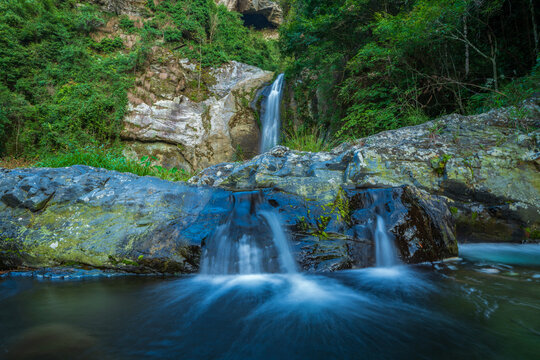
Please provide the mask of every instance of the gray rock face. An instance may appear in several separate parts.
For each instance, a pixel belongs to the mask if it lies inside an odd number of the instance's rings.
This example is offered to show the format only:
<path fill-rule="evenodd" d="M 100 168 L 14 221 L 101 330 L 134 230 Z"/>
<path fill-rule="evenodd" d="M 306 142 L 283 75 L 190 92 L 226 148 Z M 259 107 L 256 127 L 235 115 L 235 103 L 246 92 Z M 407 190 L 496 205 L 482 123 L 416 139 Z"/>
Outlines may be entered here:
<path fill-rule="evenodd" d="M 469 116 L 452 115 L 417 126 L 385 132 L 341 146 L 328 153 L 313 153 L 294 151 L 280 146 L 247 162 L 239 164 L 221 164 L 208 168 L 189 181 L 194 184 L 203 184 L 238 189 L 276 187 L 307 198 L 331 200 L 342 186 L 356 186 L 366 188 L 411 185 L 435 195 L 443 195 L 447 197 L 458 221 L 458 231 L 465 240 L 510 241 L 527 240 L 528 230 L 540 228 L 540 152 L 539 148 L 540 132 L 540 109 L 534 101 L 529 101 L 521 110 L 511 109 L 494 110 L 481 115 Z"/>
<path fill-rule="evenodd" d="M 233 61 L 217 69 L 211 69 L 208 73 L 198 74 L 194 65 L 185 60 L 171 58 L 168 63 L 151 68 L 139 80 L 139 85 L 130 95 L 129 114 L 124 120 L 123 139 L 127 141 L 126 156 L 138 159 L 143 156 L 155 156 L 163 166 L 182 168 L 191 171 L 226 161 L 231 161 L 240 154 L 247 157 L 258 154 L 259 130 L 254 113 L 249 105 L 257 90 L 272 79 L 273 73 L 251 66 Z M 195 95 L 188 92 L 197 88 L 199 74 L 203 77 L 202 83 L 205 99 L 197 101 L 196 96 L 203 94 L 203 90 Z M 190 87 L 186 88 L 186 83 L 191 83 Z"/>
<path fill-rule="evenodd" d="M 216 3 L 224 5 L 231 11 L 235 11 L 245 15 L 255 14 L 264 16 L 269 22 L 275 26 L 279 26 L 283 21 L 283 12 L 278 2 L 270 0 L 216 0 Z"/>
<path fill-rule="evenodd" d="M 140 15 L 143 11 L 144 8 L 147 1 L 145 0 L 85 0 L 88 2 L 96 4 L 100 6 L 103 10 L 117 14 L 136 15 Z"/>
<path fill-rule="evenodd" d="M 250 194 L 245 196 L 218 188 L 194 186 L 82 166 L 75 166 L 70 168 L 1 170 L 0 185 L 0 270 L 20 267 L 81 266 L 137 272 L 186 273 L 198 271 L 202 246 L 213 236 L 218 226 L 230 220 L 233 213 L 236 238 L 242 233 L 257 234 L 257 214 L 251 211 Z M 376 190 L 384 195 L 379 202 L 367 201 L 366 190 L 351 189 L 341 190 L 331 202 L 309 201 L 302 197 L 275 189 L 265 189 L 258 197 L 261 209 L 275 209 L 280 215 L 293 240 L 294 254 L 303 269 L 324 271 L 337 269 L 368 266 L 374 264 L 373 239 L 369 236 L 375 214 L 384 212 L 399 248 L 402 260 L 406 262 L 430 261 L 456 255 L 457 251 L 453 227 L 446 203 L 414 189 L 395 188 Z"/>

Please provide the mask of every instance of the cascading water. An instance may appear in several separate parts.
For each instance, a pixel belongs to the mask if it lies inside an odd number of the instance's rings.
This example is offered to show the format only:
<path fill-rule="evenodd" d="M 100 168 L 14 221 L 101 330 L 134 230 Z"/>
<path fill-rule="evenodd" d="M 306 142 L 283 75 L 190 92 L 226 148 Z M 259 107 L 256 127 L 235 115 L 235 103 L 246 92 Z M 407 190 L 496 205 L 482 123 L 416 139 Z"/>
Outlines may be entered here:
<path fill-rule="evenodd" d="M 381 215 L 377 215 L 376 220 L 376 227 L 374 235 L 375 242 L 376 266 L 379 267 L 390 267 L 398 264 L 397 254 L 396 253 L 395 246 L 391 238 L 389 237 L 384 219 Z"/>
<path fill-rule="evenodd" d="M 201 273 L 205 275 L 241 274 L 282 273 L 296 273 L 296 266 L 286 236 L 279 219 L 279 215 L 264 203 L 264 198 L 260 192 L 245 192 L 231 195 L 231 201 L 233 205 L 233 209 L 226 222 L 218 227 L 214 234 L 205 245 L 201 262 Z"/>
<path fill-rule="evenodd" d="M 267 96 L 262 105 L 262 131 L 261 152 L 265 152 L 271 149 L 278 144 L 279 140 L 280 126 L 280 105 L 284 80 L 284 74 L 280 74 L 270 88 L 270 92 Z"/>
<path fill-rule="evenodd" d="M 393 235 L 389 232 L 387 224 L 391 224 L 395 223 L 395 218 L 402 210 L 403 204 L 395 198 L 393 191 L 388 189 L 366 189 L 356 193 L 353 201 L 356 202 L 356 206 L 362 210 L 355 213 L 355 220 L 357 224 L 354 228 L 356 238 L 373 239 L 374 251 L 370 248 L 366 250 L 365 263 L 373 263 L 372 256 L 374 255 L 376 267 L 385 268 L 392 267 L 400 264 L 398 253 Z"/>

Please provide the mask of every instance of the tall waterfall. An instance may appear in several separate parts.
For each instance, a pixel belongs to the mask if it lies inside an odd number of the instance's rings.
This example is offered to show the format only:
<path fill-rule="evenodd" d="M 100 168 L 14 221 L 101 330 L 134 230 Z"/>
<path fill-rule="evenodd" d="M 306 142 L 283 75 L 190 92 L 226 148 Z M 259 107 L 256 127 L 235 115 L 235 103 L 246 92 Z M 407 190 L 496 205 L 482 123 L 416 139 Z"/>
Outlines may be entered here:
<path fill-rule="evenodd" d="M 262 115 L 262 131 L 261 152 L 266 152 L 278 144 L 280 132 L 280 105 L 284 80 L 284 74 L 280 74 L 272 85 L 266 99 L 263 103 Z"/>
<path fill-rule="evenodd" d="M 242 192 L 230 196 L 233 207 L 230 215 L 224 224 L 218 226 L 213 235 L 205 244 L 201 261 L 201 273 L 206 275 L 213 274 L 249 274 L 272 273 L 296 273 L 295 261 L 290 249 L 287 237 L 283 229 L 277 212 L 265 202 L 261 192 Z"/>

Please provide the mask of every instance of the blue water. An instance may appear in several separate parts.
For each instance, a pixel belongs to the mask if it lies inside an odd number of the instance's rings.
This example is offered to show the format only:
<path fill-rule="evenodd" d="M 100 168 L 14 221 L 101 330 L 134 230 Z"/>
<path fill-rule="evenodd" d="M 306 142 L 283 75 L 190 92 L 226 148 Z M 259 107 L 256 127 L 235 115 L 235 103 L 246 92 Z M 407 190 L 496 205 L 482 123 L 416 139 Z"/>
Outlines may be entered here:
<path fill-rule="evenodd" d="M 79 359 L 536 359 L 540 349 L 540 267 L 536 265 L 515 265 L 516 261 L 487 263 L 474 258 L 474 249 L 467 249 L 467 258 L 430 265 L 372 268 L 325 274 L 264 274 L 184 277 L 174 278 L 121 277 L 63 281 L 11 276 L 0 278 L 0 358 Z M 523 247 L 525 258 L 532 249 Z"/>

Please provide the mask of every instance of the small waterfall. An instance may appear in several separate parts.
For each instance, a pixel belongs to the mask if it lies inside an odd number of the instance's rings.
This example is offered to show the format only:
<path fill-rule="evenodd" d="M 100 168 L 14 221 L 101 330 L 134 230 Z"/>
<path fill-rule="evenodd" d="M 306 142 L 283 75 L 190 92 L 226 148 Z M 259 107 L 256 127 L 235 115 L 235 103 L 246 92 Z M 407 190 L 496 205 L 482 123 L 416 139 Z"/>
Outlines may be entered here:
<path fill-rule="evenodd" d="M 260 213 L 266 220 L 272 231 L 274 243 L 278 250 L 280 259 L 280 263 L 283 269 L 288 273 L 293 273 L 297 271 L 296 267 L 296 263 L 292 255 L 289 245 L 287 237 L 284 231 L 280 220 L 278 214 L 274 211 L 266 211 Z"/>
<path fill-rule="evenodd" d="M 394 224 L 395 220 L 394 216 L 402 211 L 403 206 L 392 189 L 366 189 L 356 192 L 356 195 L 350 200 L 355 202 L 357 207 L 362 210 L 357 211 L 354 215 L 356 224 L 354 228 L 354 236 L 365 239 L 373 239 L 373 247 L 370 246 L 362 255 L 362 261 L 367 264 L 373 264 L 377 267 L 383 268 L 392 267 L 400 264 L 399 255 L 393 234 L 389 230 L 389 224 Z"/>
<path fill-rule="evenodd" d="M 231 201 L 233 205 L 233 210 L 225 223 L 219 226 L 204 247 L 201 262 L 201 273 L 206 275 L 213 274 L 242 274 L 281 273 L 296 273 L 295 261 L 289 246 L 287 237 L 282 227 L 278 214 L 265 201 L 261 192 L 245 192 L 231 195 Z"/>
<path fill-rule="evenodd" d="M 398 264 L 398 260 L 394 243 L 391 238 L 390 238 L 386 229 L 386 225 L 383 217 L 377 214 L 376 221 L 376 227 L 374 235 L 375 241 L 375 245 L 376 267 L 390 267 Z"/>
<path fill-rule="evenodd" d="M 262 129 L 261 152 L 265 152 L 271 149 L 278 144 L 280 132 L 280 106 L 282 91 L 284 80 L 284 74 L 280 74 L 272 85 L 266 99 L 263 103 L 262 116 Z"/>

